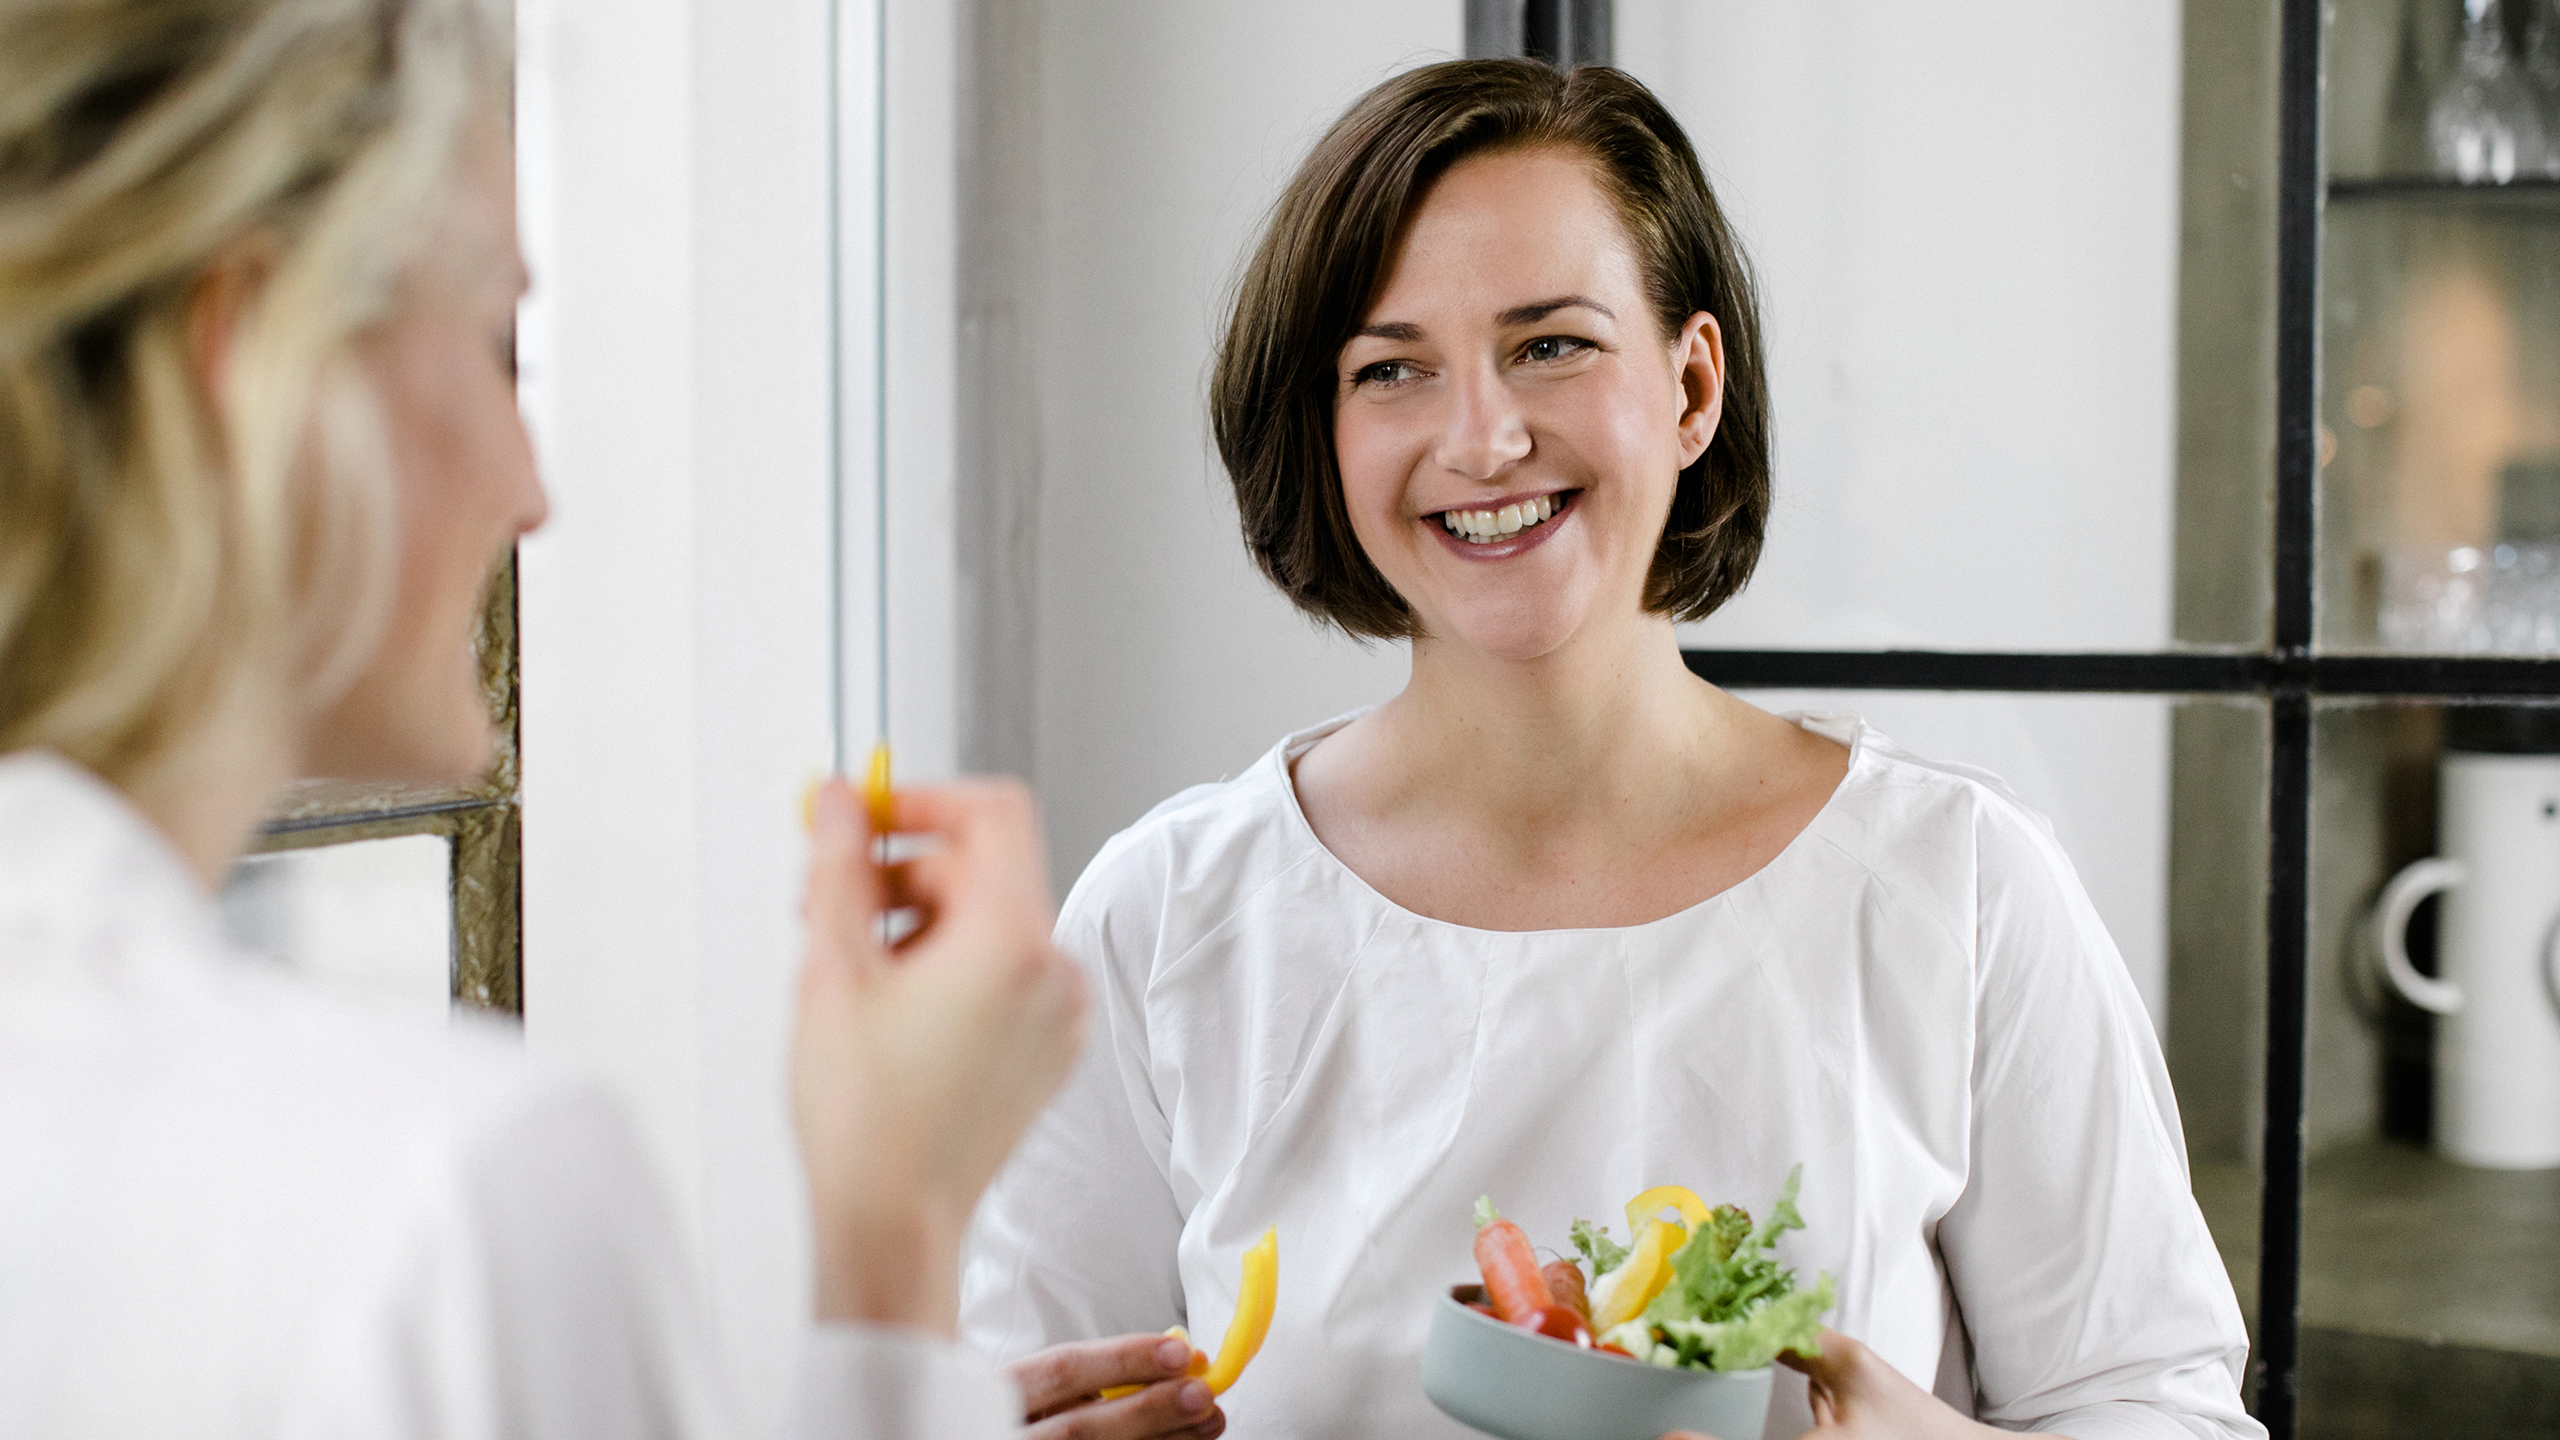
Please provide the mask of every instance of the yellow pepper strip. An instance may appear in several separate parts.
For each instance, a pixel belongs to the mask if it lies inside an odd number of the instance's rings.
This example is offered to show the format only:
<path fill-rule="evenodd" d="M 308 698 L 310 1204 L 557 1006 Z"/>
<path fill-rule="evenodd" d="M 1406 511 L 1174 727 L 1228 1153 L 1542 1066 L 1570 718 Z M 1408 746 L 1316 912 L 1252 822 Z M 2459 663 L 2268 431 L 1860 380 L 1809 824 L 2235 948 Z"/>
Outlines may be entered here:
<path fill-rule="evenodd" d="M 1646 1225 L 1659 1217 L 1659 1211 L 1667 1207 L 1678 1209 L 1684 1227 L 1693 1229 L 1707 1220 L 1713 1210 L 1690 1189 L 1672 1184 L 1646 1189 L 1627 1204 L 1626 1213 L 1630 1237 L 1644 1234 Z"/>
<path fill-rule="evenodd" d="M 886 835 L 894 829 L 896 815 L 891 776 L 891 751 L 887 740 L 881 739 L 871 752 L 867 779 L 864 789 L 874 835 Z"/>
<path fill-rule="evenodd" d="M 1185 1372 L 1186 1377 L 1196 1378 L 1206 1373 L 1211 1359 L 1206 1353 L 1192 1348 Z M 1147 1387 L 1141 1384 L 1130 1384 L 1104 1388 L 1099 1394 L 1101 1399 L 1110 1400 L 1136 1393 Z M 1164 1332 L 1166 1336 L 1188 1342 L 1190 1337 L 1184 1326 L 1176 1325 Z"/>
<path fill-rule="evenodd" d="M 1213 1395 L 1221 1394 L 1233 1384 L 1258 1352 L 1268 1332 L 1276 1304 L 1277 1270 L 1276 1226 L 1271 1228 L 1245 1253 L 1236 1312 L 1205 1378 Z"/>
<path fill-rule="evenodd" d="M 891 780 L 891 750 L 884 739 L 876 745 L 871 755 L 864 793 L 873 833 L 881 836 L 890 832 L 895 822 L 894 793 Z M 816 798 L 827 777 L 822 776 L 811 779 L 804 787 L 800 797 L 800 815 L 804 831 L 813 830 Z"/>
<path fill-rule="evenodd" d="M 1666 1221 L 1654 1221 L 1617 1271 L 1612 1271 L 1609 1290 L 1591 1320 L 1593 1334 L 1599 1335 L 1641 1314 L 1672 1278 L 1670 1258 L 1687 1240 L 1687 1231 L 1680 1225 Z"/>

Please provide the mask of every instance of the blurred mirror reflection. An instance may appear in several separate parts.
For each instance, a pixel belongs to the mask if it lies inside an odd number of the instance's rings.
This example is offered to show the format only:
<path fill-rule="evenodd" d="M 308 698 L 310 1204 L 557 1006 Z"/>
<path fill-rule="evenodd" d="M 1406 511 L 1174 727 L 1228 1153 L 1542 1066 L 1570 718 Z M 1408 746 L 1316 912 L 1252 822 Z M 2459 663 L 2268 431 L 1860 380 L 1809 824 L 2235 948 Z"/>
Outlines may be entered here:
<path fill-rule="evenodd" d="M 234 942 L 298 973 L 343 998 L 405 1014 L 442 1017 L 451 1011 L 452 966 L 451 841 L 437 835 L 414 835 L 252 855 L 236 866 L 221 895 L 224 925 Z"/>

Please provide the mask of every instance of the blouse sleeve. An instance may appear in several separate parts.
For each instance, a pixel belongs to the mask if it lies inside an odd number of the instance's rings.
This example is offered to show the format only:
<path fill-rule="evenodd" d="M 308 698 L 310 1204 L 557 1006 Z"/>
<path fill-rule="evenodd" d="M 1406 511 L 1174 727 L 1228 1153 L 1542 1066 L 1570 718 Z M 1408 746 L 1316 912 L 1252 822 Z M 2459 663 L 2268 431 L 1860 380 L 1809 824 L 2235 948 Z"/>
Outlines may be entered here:
<path fill-rule="evenodd" d="M 1977 954 L 1971 1160 L 1966 1191 L 1940 1221 L 1937 1238 L 1970 1338 L 1979 1418 L 2004 1428 L 2109 1440 L 2119 1437 L 2257 1437 L 2265 1433 L 2239 1403 L 2248 1340 L 2230 1283 L 2193 1197 L 2173 1094 L 2158 1044 L 2118 953 L 2048 828 L 2000 797 L 1987 797 L 1977 823 Z"/>
<path fill-rule="evenodd" d="M 1005 1361 L 1057 1343 L 1163 1329 L 1186 1320 L 1176 1252 L 1184 1221 L 1172 1189 L 1169 1120 L 1151 1079 L 1145 1009 L 1146 979 L 1152 972 L 1166 885 L 1125 838 L 1105 848 L 1067 898 L 1056 942 L 1086 970 L 1093 1002 L 1086 1050 L 1074 1075 L 1023 1140 L 979 1207 L 962 1275 L 963 1336 L 989 1359 Z"/>

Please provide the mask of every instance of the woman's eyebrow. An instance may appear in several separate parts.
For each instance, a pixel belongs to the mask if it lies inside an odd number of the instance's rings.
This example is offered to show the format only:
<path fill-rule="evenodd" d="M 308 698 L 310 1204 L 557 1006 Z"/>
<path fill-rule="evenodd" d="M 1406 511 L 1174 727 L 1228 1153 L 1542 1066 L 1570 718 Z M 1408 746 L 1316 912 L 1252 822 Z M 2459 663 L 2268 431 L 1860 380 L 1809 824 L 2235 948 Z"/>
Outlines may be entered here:
<path fill-rule="evenodd" d="M 1365 326 L 1355 332 L 1354 338 L 1377 338 L 1396 343 L 1411 343 L 1420 341 L 1424 336 L 1420 326 L 1407 322 L 1382 322 Z"/>
<path fill-rule="evenodd" d="M 1595 300 L 1583 295 L 1566 295 L 1522 305 L 1503 311 L 1496 317 L 1498 324 L 1505 327 L 1535 323 L 1564 308 L 1579 307 L 1592 310 L 1614 321 L 1615 313 Z"/>

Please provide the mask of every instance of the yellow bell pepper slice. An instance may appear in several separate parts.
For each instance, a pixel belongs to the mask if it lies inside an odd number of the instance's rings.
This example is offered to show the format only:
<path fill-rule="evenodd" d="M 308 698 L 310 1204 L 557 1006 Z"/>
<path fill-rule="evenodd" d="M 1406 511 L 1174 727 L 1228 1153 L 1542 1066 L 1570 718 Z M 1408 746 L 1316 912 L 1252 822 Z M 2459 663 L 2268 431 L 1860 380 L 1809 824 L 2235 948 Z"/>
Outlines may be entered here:
<path fill-rule="evenodd" d="M 1684 1228 L 1693 1229 L 1706 1221 L 1713 1209 L 1691 1190 L 1677 1185 L 1664 1185 L 1647 1189 L 1627 1203 L 1626 1212 L 1630 1236 L 1643 1235 L 1647 1224 L 1658 1218 L 1660 1211 L 1666 1207 L 1677 1209 Z"/>
<path fill-rule="evenodd" d="M 1671 1256 L 1687 1241 L 1687 1231 L 1677 1223 L 1654 1220 L 1620 1267 L 1611 1274 L 1610 1287 L 1592 1317 L 1592 1331 L 1597 1336 L 1641 1314 L 1672 1278 Z"/>
<path fill-rule="evenodd" d="M 884 739 L 872 751 L 864 789 L 866 806 L 874 836 L 888 834 L 895 825 L 894 793 L 891 780 L 891 750 Z M 821 776 L 810 780 L 803 788 L 800 798 L 800 816 L 804 831 L 813 829 L 816 798 L 827 777 Z"/>
<path fill-rule="evenodd" d="M 1276 1227 L 1271 1227 L 1243 1256 L 1241 1283 L 1236 1311 L 1216 1357 L 1204 1377 L 1213 1395 L 1222 1393 L 1238 1379 L 1259 1350 L 1269 1330 L 1276 1304 L 1277 1270 Z"/>
<path fill-rule="evenodd" d="M 1184 1373 L 1187 1378 L 1196 1378 L 1206 1373 L 1211 1357 L 1196 1348 L 1191 1348 L 1190 1357 Z M 1100 1398 L 1106 1400 L 1119 1398 L 1136 1393 L 1146 1388 L 1143 1384 L 1129 1384 L 1104 1388 L 1099 1393 Z M 1185 1326 L 1175 1325 L 1163 1332 L 1167 1337 L 1181 1339 L 1187 1343 L 1190 1338 Z"/>
<path fill-rule="evenodd" d="M 894 829 L 896 815 L 891 776 L 891 752 L 888 742 L 884 739 L 877 743 L 871 753 L 864 791 L 874 835 L 886 835 Z"/>
<path fill-rule="evenodd" d="M 1267 1334 L 1276 1304 L 1276 1227 L 1271 1227 L 1244 1255 L 1237 1309 L 1214 1361 L 1195 1348 L 1185 1375 L 1204 1378 L 1213 1395 L 1222 1393 L 1234 1383 L 1259 1350 Z M 1106 1400 L 1132 1394 L 1146 1387 L 1138 1384 L 1105 1388 L 1099 1396 Z M 1169 1336 L 1190 1339 L 1181 1326 L 1167 1330 Z"/>

